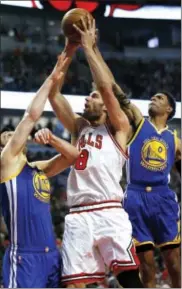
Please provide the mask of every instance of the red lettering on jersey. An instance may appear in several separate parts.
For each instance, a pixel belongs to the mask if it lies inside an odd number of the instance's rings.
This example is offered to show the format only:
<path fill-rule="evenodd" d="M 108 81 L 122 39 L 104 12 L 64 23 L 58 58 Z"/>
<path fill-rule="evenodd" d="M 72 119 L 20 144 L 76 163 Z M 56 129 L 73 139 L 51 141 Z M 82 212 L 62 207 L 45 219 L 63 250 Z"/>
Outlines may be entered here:
<path fill-rule="evenodd" d="M 85 147 L 86 144 L 90 146 L 94 147 L 98 149 L 101 149 L 102 148 L 102 144 L 103 136 L 101 135 L 97 135 L 96 137 L 96 141 L 94 141 L 92 140 L 93 134 L 91 133 L 89 133 L 89 136 L 87 140 L 86 141 L 85 135 L 82 135 L 80 139 L 78 144 L 79 150 L 80 150 Z"/>
<path fill-rule="evenodd" d="M 85 147 L 86 144 L 85 135 L 82 135 L 81 139 L 79 141 L 79 150 L 84 147 Z"/>
<path fill-rule="evenodd" d="M 96 141 L 95 146 L 97 149 L 101 149 L 102 148 L 102 144 L 103 136 L 101 135 L 97 135 L 96 137 Z"/>
<path fill-rule="evenodd" d="M 92 136 L 92 133 L 89 133 L 89 135 L 88 139 L 87 144 L 93 147 L 94 145 L 94 141 L 91 140 Z"/>

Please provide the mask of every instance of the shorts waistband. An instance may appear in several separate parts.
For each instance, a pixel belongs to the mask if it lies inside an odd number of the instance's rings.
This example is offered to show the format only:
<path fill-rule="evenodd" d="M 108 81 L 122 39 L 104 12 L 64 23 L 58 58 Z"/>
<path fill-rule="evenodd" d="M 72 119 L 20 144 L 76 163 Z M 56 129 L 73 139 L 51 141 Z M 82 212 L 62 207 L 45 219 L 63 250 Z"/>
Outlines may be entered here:
<path fill-rule="evenodd" d="M 97 203 L 84 204 L 77 206 L 75 206 L 71 207 L 69 212 L 72 213 L 77 213 L 88 212 L 100 210 L 105 209 L 118 208 L 122 208 L 122 206 L 121 201 L 114 200 L 110 200 L 110 201 L 97 202 Z"/>
<path fill-rule="evenodd" d="M 128 184 L 127 186 L 127 190 L 129 189 L 140 190 L 148 192 L 158 192 L 165 191 L 165 192 L 169 190 L 170 189 L 168 185 L 160 185 L 162 186 L 156 185 L 157 186 L 149 185 L 144 185 L 132 184 Z"/>
<path fill-rule="evenodd" d="M 54 247 L 55 248 L 47 246 L 43 247 L 32 247 L 34 248 L 30 247 L 22 248 L 15 246 L 10 245 L 8 248 L 9 251 L 13 250 L 17 252 L 18 253 L 46 253 L 55 251 L 58 248 Z"/>

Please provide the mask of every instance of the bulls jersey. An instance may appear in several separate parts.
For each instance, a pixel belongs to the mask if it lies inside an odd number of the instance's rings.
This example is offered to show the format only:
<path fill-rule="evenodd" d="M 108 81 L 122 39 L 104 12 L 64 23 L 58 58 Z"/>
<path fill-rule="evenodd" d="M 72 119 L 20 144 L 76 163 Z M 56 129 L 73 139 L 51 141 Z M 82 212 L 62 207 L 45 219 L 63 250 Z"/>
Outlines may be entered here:
<path fill-rule="evenodd" d="M 110 200 L 117 200 L 121 201 L 123 197 L 123 192 L 119 183 L 122 176 L 122 168 L 125 162 L 126 156 L 113 137 L 110 132 L 108 126 L 103 124 L 97 127 L 87 126 L 81 132 L 77 142 L 77 147 L 81 153 L 70 173 L 68 180 L 67 195 L 68 201 L 68 205 L 72 206 L 84 204 L 88 204 Z"/>
<path fill-rule="evenodd" d="M 129 153 L 129 158 L 127 162 L 127 170 L 128 184 L 132 184 L 151 185 L 164 185 L 168 184 L 168 176 L 174 163 L 175 159 L 175 133 L 170 130 L 169 131 L 167 127 L 159 132 L 152 123 L 148 119 L 143 119 L 139 126 L 137 131 L 130 143 L 128 151 Z"/>
<path fill-rule="evenodd" d="M 8 228 L 11 245 L 15 250 L 22 249 L 30 251 L 38 250 L 43 250 L 46 248 L 54 249 L 56 247 L 50 211 L 50 186 L 49 181 L 43 172 L 26 164 L 20 173 L 15 177 L 5 182 L 1 183 L 0 202 L 2 205 L 2 213 Z"/>

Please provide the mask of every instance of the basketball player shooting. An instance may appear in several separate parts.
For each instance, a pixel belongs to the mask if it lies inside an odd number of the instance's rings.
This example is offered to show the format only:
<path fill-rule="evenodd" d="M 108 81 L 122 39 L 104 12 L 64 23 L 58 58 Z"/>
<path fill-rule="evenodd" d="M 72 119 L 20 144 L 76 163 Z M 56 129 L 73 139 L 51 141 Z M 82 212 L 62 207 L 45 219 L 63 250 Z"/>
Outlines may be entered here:
<path fill-rule="evenodd" d="M 181 152 L 181 142 L 174 131 L 168 129 L 167 122 L 175 115 L 176 103 L 174 98 L 169 92 L 159 92 L 152 96 L 149 108 L 149 120 L 144 118 L 139 110 L 126 96 L 120 87 L 116 84 L 113 76 L 103 59 L 97 47 L 93 46 L 93 42 L 94 37 L 92 29 L 87 30 L 86 25 L 84 32 L 79 29 L 77 29 L 82 37 L 82 44 L 94 77 L 95 67 L 98 62 L 107 74 L 107 78 L 111 79 L 113 86 L 113 90 L 122 108 L 128 116 L 129 120 L 131 124 L 128 141 L 129 147 L 128 151 L 130 156 L 127 162 L 127 174 L 128 184 L 125 196 L 124 207 L 128 213 L 133 226 L 133 236 L 135 240 L 136 248 L 141 264 L 141 274 L 144 286 L 152 288 L 156 286 L 155 275 L 155 271 L 154 250 L 155 246 L 160 247 L 174 288 L 180 288 L 181 282 L 180 255 L 180 231 L 179 208 L 175 194 L 168 186 L 168 175 L 174 165 L 180 174 Z M 109 94 L 105 94 L 105 99 L 103 93 L 102 94 L 105 104 L 111 101 Z M 92 49 L 87 47 L 92 44 Z M 108 114 L 110 110 L 110 106 L 108 106 Z"/>
<path fill-rule="evenodd" d="M 122 168 L 127 158 L 126 149 L 126 145 L 130 126 L 127 118 L 125 114 L 120 108 L 120 106 L 112 91 L 112 86 L 110 80 L 100 64 L 99 61 L 95 62 L 95 55 L 88 56 L 89 62 L 98 90 L 91 93 L 86 99 L 84 112 L 82 117 L 74 113 L 66 100 L 59 92 L 62 86 L 54 87 L 53 92 L 49 97 L 51 104 L 59 119 L 72 134 L 72 141 L 80 151 L 80 155 L 70 173 L 67 186 L 67 198 L 70 208 L 70 212 L 65 219 L 65 229 L 63 239 L 62 255 L 63 259 L 63 285 L 69 287 L 84 287 L 85 284 L 104 281 L 105 276 L 105 264 L 110 268 L 117 277 L 119 282 L 123 287 L 134 288 L 143 288 L 138 273 L 138 262 L 132 240 L 132 228 L 127 214 L 122 207 L 123 192 L 119 183 L 122 176 Z M 95 38 L 95 28 L 90 25 L 89 30 L 83 32 L 77 29 L 81 36 L 81 44 L 87 54 L 91 53 L 93 42 L 93 33 Z M 71 44 L 67 39 L 64 53 L 69 59 L 69 64 L 78 44 Z M 69 65 L 64 70 L 65 73 Z"/>
<path fill-rule="evenodd" d="M 49 287 L 58 288 L 60 283 L 61 263 L 60 253 L 56 248 L 56 244 L 50 211 L 50 186 L 48 178 L 57 174 L 74 163 L 79 154 L 78 150 L 68 143 L 54 136 L 48 129 L 44 129 L 36 133 L 35 138 L 36 142 L 40 144 L 50 144 L 60 153 L 50 160 L 28 163 L 26 156 L 26 142 L 29 135 L 35 124 L 39 119 L 43 111 L 48 95 L 55 84 L 63 81 L 64 76 L 61 71 L 67 63 L 67 59 L 62 55 L 59 59 L 53 71 L 41 87 L 27 109 L 22 120 L 13 133 L 6 131 L 1 134 L 1 182 L 0 203 L 2 206 L 2 213 L 7 226 L 10 240 L 10 245 L 6 251 L 3 262 L 3 286 L 6 288 L 43 288 Z"/>

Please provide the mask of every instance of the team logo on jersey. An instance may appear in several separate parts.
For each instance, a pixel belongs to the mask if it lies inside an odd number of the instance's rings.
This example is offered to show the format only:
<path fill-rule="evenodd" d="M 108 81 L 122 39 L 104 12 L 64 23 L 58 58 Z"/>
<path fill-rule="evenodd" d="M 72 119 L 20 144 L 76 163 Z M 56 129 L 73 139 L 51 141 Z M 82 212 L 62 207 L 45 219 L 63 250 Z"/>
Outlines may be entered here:
<path fill-rule="evenodd" d="M 167 152 L 168 146 L 165 141 L 157 139 L 158 138 L 154 138 L 146 140 L 142 148 L 141 155 L 142 158 L 141 165 L 150 170 L 155 171 L 161 171 L 165 169 L 167 164 Z"/>
<path fill-rule="evenodd" d="M 37 172 L 34 174 L 33 181 L 33 185 L 35 190 L 34 195 L 36 198 L 43 202 L 48 203 L 50 202 L 50 184 L 48 179 L 44 173 L 42 172 Z"/>

